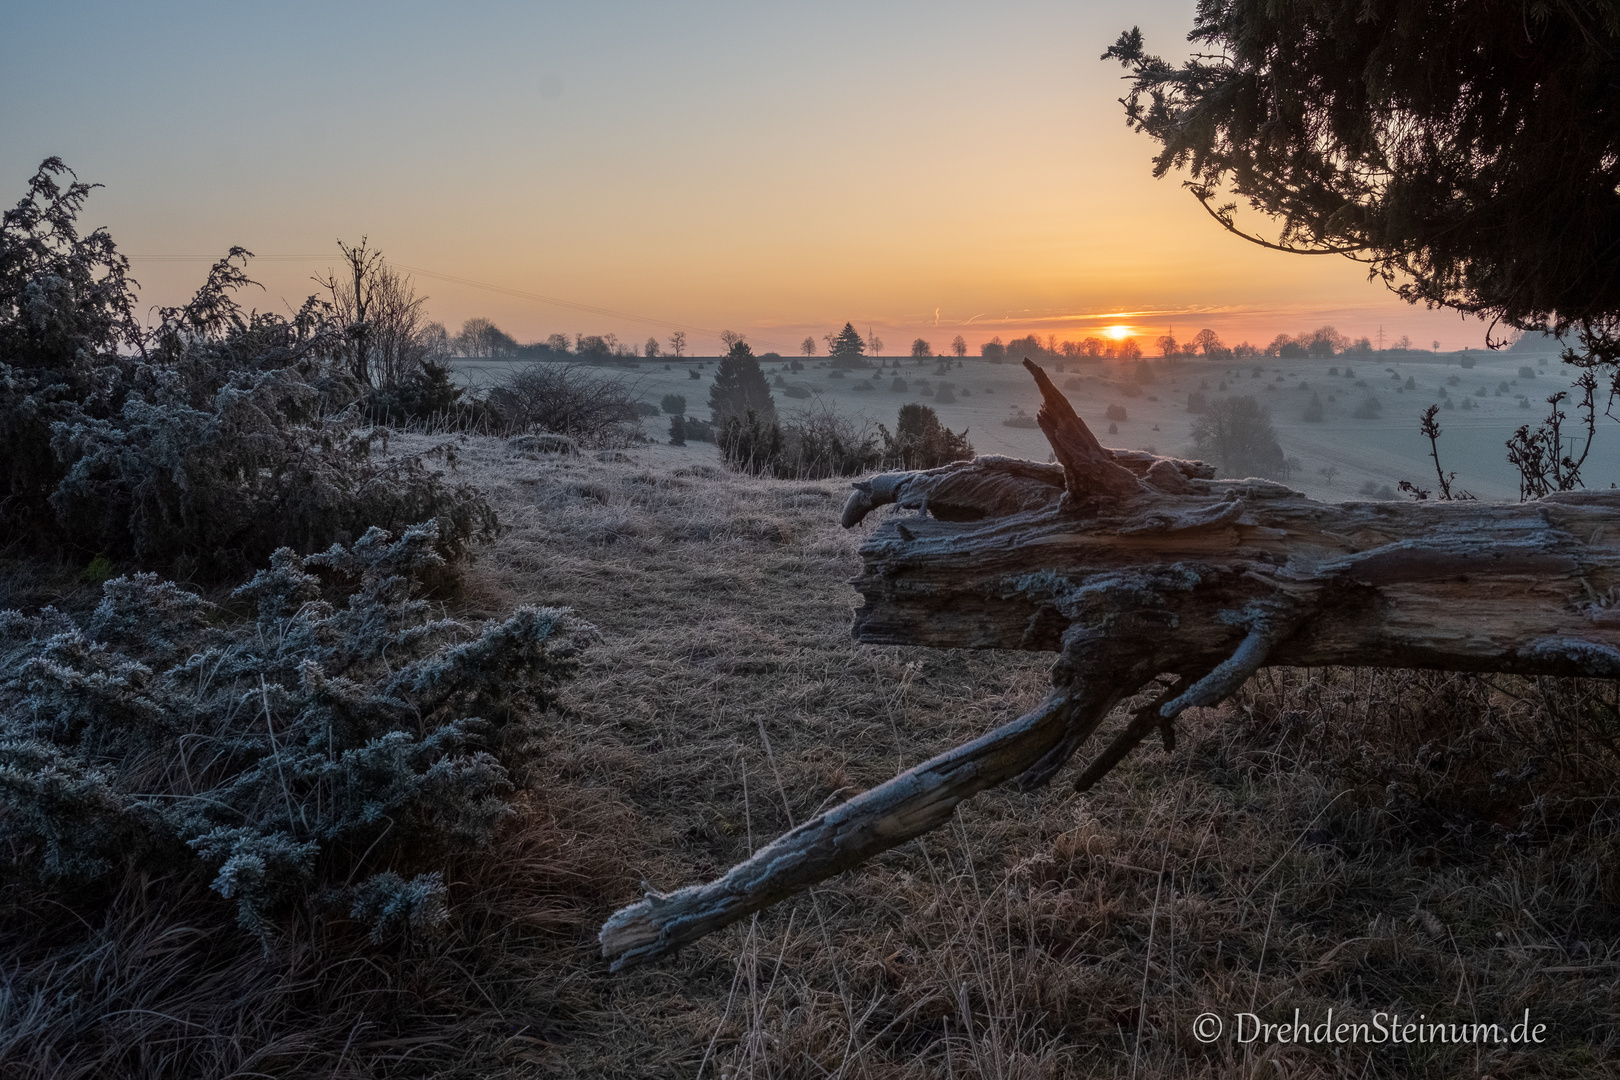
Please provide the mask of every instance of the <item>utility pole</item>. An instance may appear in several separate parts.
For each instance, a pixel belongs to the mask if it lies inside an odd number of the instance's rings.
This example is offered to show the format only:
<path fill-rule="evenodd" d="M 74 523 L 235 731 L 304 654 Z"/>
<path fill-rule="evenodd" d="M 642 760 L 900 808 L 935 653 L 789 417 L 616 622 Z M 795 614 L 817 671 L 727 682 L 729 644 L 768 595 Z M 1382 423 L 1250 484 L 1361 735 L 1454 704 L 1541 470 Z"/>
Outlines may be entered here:
<path fill-rule="evenodd" d="M 1384 332 L 1381 324 L 1378 330 L 1378 352 L 1384 352 Z"/>

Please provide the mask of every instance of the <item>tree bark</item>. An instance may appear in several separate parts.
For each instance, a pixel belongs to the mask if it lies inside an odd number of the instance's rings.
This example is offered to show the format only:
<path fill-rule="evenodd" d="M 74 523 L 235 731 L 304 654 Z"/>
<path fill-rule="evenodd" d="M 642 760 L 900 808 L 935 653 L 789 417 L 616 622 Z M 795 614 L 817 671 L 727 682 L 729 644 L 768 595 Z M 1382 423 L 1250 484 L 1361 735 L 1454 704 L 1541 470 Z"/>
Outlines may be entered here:
<path fill-rule="evenodd" d="M 1188 707 L 1222 701 L 1261 666 L 1374 666 L 1620 678 L 1620 491 L 1566 492 L 1519 505 L 1469 502 L 1317 502 L 1270 480 L 1216 480 L 1206 464 L 1103 449 L 1039 367 L 1026 361 L 1044 397 L 1037 419 L 1055 449 L 1056 465 L 986 457 L 929 471 L 885 474 L 859 482 L 843 513 L 848 528 L 883 504 L 918 513 L 888 517 L 863 544 L 855 638 L 869 643 L 1056 651 L 1052 694 L 1038 710 L 805 822 L 712 884 L 655 895 L 620 911 L 604 926 L 600 940 L 615 969 L 651 959 L 947 821 L 957 803 L 999 782 L 1036 786 L 1050 781 L 1119 700 L 1149 690 L 1160 675 L 1172 680 L 1083 772 L 1076 787 L 1089 788 L 1154 729 L 1171 745 L 1173 717 Z"/>

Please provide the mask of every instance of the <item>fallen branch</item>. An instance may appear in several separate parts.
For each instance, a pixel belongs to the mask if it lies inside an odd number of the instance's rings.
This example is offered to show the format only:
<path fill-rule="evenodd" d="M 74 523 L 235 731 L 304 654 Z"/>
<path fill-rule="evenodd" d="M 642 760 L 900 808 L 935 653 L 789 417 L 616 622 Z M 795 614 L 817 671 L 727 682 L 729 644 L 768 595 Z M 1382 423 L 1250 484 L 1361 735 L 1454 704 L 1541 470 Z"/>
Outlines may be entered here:
<path fill-rule="evenodd" d="M 615 970 L 653 958 L 942 824 L 962 800 L 1009 780 L 1030 788 L 1047 782 L 1092 735 L 1113 706 L 1168 675 L 1177 682 L 1140 710 L 1079 779 L 1081 790 L 1097 782 L 1150 733 L 1188 707 L 1217 704 L 1262 666 L 1375 666 L 1620 678 L 1620 611 L 1604 601 L 1620 583 L 1620 546 L 1606 537 L 1620 522 L 1620 491 L 1562 492 L 1525 504 L 1445 502 L 1323 504 L 1267 480 L 1219 480 L 1201 463 L 1103 449 L 1040 368 L 1026 361 L 1044 397 L 1037 419 L 1057 454 L 1055 466 L 987 457 L 930 471 L 887 474 L 858 482 L 842 519 L 851 528 L 884 504 L 918 512 L 888 517 L 864 543 L 854 636 L 870 643 L 1056 651 L 1052 696 L 1039 709 L 801 824 L 714 883 L 649 896 L 610 918 L 600 937 Z"/>

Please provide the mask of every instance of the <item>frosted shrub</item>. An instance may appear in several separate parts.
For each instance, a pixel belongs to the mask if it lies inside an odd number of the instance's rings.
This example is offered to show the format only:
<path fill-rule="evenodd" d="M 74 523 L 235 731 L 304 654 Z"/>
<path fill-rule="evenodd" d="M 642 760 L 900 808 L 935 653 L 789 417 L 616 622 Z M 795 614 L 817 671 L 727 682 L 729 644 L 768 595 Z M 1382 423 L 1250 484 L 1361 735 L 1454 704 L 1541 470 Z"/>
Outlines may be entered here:
<path fill-rule="evenodd" d="M 360 388 L 342 364 L 347 330 L 314 298 L 290 317 L 242 310 L 233 297 L 245 285 L 247 253 L 237 248 L 213 267 L 195 297 L 183 307 L 161 309 L 154 329 L 140 326 L 126 260 L 103 230 L 79 237 L 75 222 L 91 187 L 76 181 L 60 186 L 67 167 L 51 158 L 37 172 L 24 199 L 0 220 L 0 530 L 38 549 L 180 566 L 216 577 L 261 562 L 281 545 L 306 551 L 357 539 L 372 525 L 394 530 L 434 517 L 440 553 L 455 556 L 473 539 L 495 531 L 494 512 L 470 487 L 451 485 L 419 459 L 378 462 L 360 415 Z"/>
<path fill-rule="evenodd" d="M 36 617 L 0 612 L 0 860 L 45 886 L 81 891 L 123 868 L 208 875 L 217 894 L 234 902 L 240 924 L 260 933 L 289 911 L 344 912 L 370 926 L 374 938 L 429 931 L 445 918 L 444 860 L 455 851 L 486 845 L 512 809 L 510 798 L 535 750 L 537 727 L 595 631 L 565 610 L 530 607 L 478 626 L 435 615 L 422 596 L 424 580 L 440 570 L 439 526 L 428 521 L 397 537 L 374 527 L 353 544 L 303 558 L 284 547 L 233 598 L 253 611 L 237 616 L 149 573 L 107 581 L 101 604 L 81 626 L 49 608 Z"/>

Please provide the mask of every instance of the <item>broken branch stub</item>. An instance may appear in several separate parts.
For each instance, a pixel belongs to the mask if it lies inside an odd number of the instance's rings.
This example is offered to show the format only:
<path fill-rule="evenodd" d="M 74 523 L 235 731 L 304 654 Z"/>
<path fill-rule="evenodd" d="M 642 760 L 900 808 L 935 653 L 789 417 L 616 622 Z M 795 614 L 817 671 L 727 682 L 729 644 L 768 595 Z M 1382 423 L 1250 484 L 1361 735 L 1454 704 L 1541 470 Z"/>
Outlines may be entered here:
<path fill-rule="evenodd" d="M 878 475 L 857 483 L 842 519 L 851 528 L 880 506 L 898 507 L 864 542 L 854 634 L 863 643 L 1055 651 L 1051 697 L 1036 711 L 805 822 L 715 882 L 648 897 L 612 916 L 600 938 L 616 969 L 653 958 L 943 823 L 959 802 L 996 783 L 1045 784 L 1093 734 L 1111 708 L 1168 674 L 1176 683 L 1140 709 L 1079 778 L 1082 790 L 1096 782 L 1149 733 L 1191 706 L 1216 704 L 1263 665 L 1403 667 L 1620 678 L 1620 532 L 1620 491 L 1565 492 L 1522 504 L 1387 502 L 1319 503 L 1270 480 L 1217 480 L 1207 464 L 1102 448 L 1040 369 L 1029 364 L 1045 399 L 1037 418 L 1057 454 L 1057 465 L 984 457 L 931 470 Z"/>

